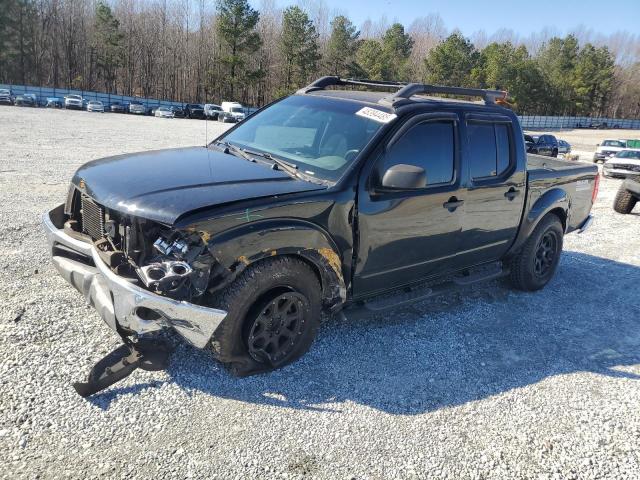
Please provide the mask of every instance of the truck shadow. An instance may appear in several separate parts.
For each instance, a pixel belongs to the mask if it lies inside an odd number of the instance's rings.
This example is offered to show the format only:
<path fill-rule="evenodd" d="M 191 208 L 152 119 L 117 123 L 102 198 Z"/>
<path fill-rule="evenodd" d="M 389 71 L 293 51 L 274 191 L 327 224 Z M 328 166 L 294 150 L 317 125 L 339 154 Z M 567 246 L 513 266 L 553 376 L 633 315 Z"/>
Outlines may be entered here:
<path fill-rule="evenodd" d="M 386 314 L 353 321 L 334 319 L 326 323 L 311 351 L 301 360 L 279 371 L 242 379 L 233 378 L 205 352 L 181 345 L 175 352 L 168 372 L 172 380 L 187 391 L 200 390 L 213 396 L 287 408 L 341 411 L 343 402 L 353 402 L 393 414 L 413 415 L 477 400 L 536 383 L 556 375 L 585 372 L 623 379 L 640 379 L 639 375 L 625 371 L 625 366 L 640 364 L 640 304 L 638 300 L 640 267 L 570 251 L 564 253 L 557 276 L 543 291 L 532 293 L 515 292 L 499 282 L 492 282 Z M 112 398 L 119 393 L 117 388 L 102 394 Z"/>

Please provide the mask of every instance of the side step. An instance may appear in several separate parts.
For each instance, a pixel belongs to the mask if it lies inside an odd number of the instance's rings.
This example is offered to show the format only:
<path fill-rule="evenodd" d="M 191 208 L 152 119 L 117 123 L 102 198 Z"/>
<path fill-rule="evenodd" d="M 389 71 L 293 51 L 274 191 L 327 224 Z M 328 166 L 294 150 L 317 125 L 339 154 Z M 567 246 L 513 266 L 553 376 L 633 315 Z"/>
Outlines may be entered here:
<path fill-rule="evenodd" d="M 429 286 L 419 286 L 406 289 L 396 294 L 373 298 L 360 303 L 353 307 L 349 308 L 348 312 L 356 314 L 365 312 L 376 313 L 397 308 L 420 301 L 455 290 L 460 287 L 467 286 L 480 282 L 492 280 L 503 277 L 509 274 L 508 270 L 502 267 L 501 263 L 496 263 L 481 269 L 471 274 L 455 276 L 449 280 L 441 283 Z"/>

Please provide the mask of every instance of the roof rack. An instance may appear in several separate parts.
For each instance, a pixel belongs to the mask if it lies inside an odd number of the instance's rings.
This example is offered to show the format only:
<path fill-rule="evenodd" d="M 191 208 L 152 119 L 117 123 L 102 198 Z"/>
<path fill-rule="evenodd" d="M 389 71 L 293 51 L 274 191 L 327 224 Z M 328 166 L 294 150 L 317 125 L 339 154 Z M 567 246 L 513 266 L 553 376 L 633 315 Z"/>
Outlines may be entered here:
<path fill-rule="evenodd" d="M 322 90 L 330 86 L 367 86 L 376 88 L 397 89 L 396 92 L 381 99 L 379 103 L 389 105 L 395 107 L 408 102 L 413 95 L 426 94 L 432 93 L 462 96 L 481 97 L 486 104 L 495 104 L 497 99 L 505 99 L 507 95 L 507 91 L 468 88 L 443 86 L 415 83 L 393 82 L 363 79 L 345 79 L 335 76 L 324 76 L 297 91 L 298 94 L 303 94 L 318 90 Z"/>
<path fill-rule="evenodd" d="M 393 88 L 397 89 L 406 86 L 408 83 L 398 82 L 382 81 L 365 79 L 341 78 L 337 76 L 325 76 L 316 80 L 310 84 L 298 90 L 296 93 L 303 94 L 324 89 L 330 86 L 366 86 L 380 88 Z"/>

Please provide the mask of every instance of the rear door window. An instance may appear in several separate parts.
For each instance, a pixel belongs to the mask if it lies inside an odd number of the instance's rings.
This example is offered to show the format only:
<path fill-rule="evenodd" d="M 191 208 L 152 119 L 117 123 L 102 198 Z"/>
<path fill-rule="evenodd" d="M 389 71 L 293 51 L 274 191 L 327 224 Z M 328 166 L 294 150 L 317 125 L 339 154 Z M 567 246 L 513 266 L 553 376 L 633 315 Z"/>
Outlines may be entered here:
<path fill-rule="evenodd" d="M 471 179 L 479 179 L 499 176 L 508 170 L 512 162 L 511 147 L 511 134 L 509 124 L 505 123 L 477 122 L 471 121 L 467 123 L 467 132 L 469 152 L 470 173 Z"/>

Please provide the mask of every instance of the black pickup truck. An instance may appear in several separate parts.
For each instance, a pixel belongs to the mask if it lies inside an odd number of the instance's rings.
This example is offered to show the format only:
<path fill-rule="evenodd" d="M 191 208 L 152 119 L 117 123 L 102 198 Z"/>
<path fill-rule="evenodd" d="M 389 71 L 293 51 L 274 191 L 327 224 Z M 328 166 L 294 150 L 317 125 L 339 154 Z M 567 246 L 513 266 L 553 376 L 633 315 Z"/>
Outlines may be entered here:
<path fill-rule="evenodd" d="M 207 348 L 239 376 L 280 367 L 296 359 L 310 347 L 318 328 L 322 311 L 380 311 L 440 293 L 449 287 L 507 276 L 515 288 L 532 292 L 548 283 L 557 267 L 565 233 L 587 228 L 598 185 L 597 167 L 526 154 L 520 123 L 512 111 L 499 105 L 503 92 L 412 84 L 401 84 L 323 77 L 305 88 L 258 111 L 207 146 L 147 152 L 92 161 L 81 167 L 73 178 L 66 201 L 43 216 L 54 264 L 63 277 L 81 292 L 128 347 L 117 365 L 113 359 L 96 364 L 88 382 L 75 388 L 86 396 L 123 377 L 155 352 L 144 341 L 147 333 L 171 327 L 197 348 Z M 479 103 L 435 97 L 428 94 L 481 97 Z"/>

